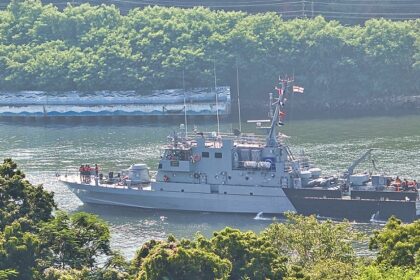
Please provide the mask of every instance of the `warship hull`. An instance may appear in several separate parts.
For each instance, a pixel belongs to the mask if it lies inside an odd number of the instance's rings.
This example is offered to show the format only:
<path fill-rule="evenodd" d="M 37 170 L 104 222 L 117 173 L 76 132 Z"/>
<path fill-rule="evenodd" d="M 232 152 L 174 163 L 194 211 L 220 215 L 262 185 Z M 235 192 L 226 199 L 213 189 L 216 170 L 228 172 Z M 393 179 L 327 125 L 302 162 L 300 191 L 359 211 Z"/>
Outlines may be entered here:
<path fill-rule="evenodd" d="M 356 191 L 350 196 L 342 195 L 341 191 L 337 190 L 292 189 L 283 189 L 299 214 L 308 215 L 316 215 L 320 217 L 339 219 L 345 219 L 359 221 L 385 221 L 394 216 L 406 222 L 411 222 L 419 218 L 419 203 L 416 199 L 417 193 L 411 192 L 392 192 L 370 191 Z"/>
<path fill-rule="evenodd" d="M 208 212 L 241 213 L 257 213 L 261 212 L 273 214 L 280 214 L 289 211 L 296 211 L 282 190 L 278 188 L 277 195 L 272 195 L 272 193 L 265 195 L 256 193 L 252 195 L 243 193 L 243 194 L 238 193 L 234 194 L 193 192 L 180 191 L 166 191 L 152 190 L 150 186 L 143 189 L 117 188 L 63 181 L 81 201 L 85 203 L 131 207 L 151 209 L 178 210 Z"/>

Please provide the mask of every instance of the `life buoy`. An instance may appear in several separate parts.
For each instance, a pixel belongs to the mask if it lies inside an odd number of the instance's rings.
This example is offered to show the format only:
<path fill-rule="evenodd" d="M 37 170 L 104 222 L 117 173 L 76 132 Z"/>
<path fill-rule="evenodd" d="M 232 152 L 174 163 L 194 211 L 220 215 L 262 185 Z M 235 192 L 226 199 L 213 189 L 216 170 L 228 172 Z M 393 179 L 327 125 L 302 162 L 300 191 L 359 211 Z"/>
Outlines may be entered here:
<path fill-rule="evenodd" d="M 201 176 L 200 175 L 199 173 L 194 173 L 194 178 L 197 179 Z"/>
<path fill-rule="evenodd" d="M 201 160 L 201 156 L 198 154 L 193 154 L 195 155 L 191 156 L 191 160 L 193 163 L 197 162 Z"/>
<path fill-rule="evenodd" d="M 164 182 L 168 182 L 169 181 L 169 177 L 166 175 L 164 175 L 163 178 Z"/>

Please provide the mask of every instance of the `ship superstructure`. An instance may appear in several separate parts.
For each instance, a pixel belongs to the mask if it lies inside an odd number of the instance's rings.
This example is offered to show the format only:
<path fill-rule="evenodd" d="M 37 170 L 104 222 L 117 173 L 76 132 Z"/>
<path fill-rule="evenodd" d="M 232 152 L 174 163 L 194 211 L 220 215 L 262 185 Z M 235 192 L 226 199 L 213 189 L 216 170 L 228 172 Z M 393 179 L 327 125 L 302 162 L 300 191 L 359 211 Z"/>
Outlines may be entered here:
<path fill-rule="evenodd" d="M 165 148 L 164 153 L 159 163 L 156 183 L 182 183 L 195 185 L 207 184 L 212 186 L 211 193 L 229 193 L 232 187 L 243 187 L 247 186 L 272 188 L 291 187 L 299 183 L 300 164 L 293 156 L 288 146 L 283 143 L 282 134 L 276 134 L 276 127 L 280 121 L 280 109 L 284 102 L 281 95 L 274 105 L 275 109 L 268 132 L 267 136 L 254 134 L 243 134 L 238 131 L 234 134 L 222 134 L 215 132 L 206 133 L 194 131 L 195 137 L 188 137 L 175 133 L 170 138 L 170 144 Z M 288 89 L 289 80 L 282 80 L 281 86 L 284 91 Z"/>

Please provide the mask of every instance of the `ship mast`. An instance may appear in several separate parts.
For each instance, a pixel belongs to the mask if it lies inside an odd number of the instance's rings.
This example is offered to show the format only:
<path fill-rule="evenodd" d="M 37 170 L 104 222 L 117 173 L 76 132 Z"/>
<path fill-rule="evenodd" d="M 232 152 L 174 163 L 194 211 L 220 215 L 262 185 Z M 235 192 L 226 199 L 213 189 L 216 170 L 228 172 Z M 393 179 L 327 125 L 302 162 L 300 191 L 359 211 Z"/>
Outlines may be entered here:
<path fill-rule="evenodd" d="M 187 113 L 186 98 L 185 81 L 185 70 L 183 70 L 182 73 L 182 80 L 183 88 L 184 100 L 183 98 L 184 104 L 184 114 L 185 132 L 185 139 L 189 138 L 188 137 L 188 126 Z"/>
<path fill-rule="evenodd" d="M 269 147 L 274 147 L 278 146 L 278 144 L 275 133 L 275 129 L 276 125 L 280 124 L 280 109 L 284 106 L 285 98 L 289 86 L 293 81 L 294 80 L 290 78 L 286 78 L 284 79 L 280 79 L 280 88 L 276 88 L 279 92 L 279 96 L 275 103 L 274 102 L 275 108 L 274 115 L 272 116 L 272 120 L 267 139 L 266 146 Z M 272 106 L 271 103 L 270 106 Z"/>
<path fill-rule="evenodd" d="M 215 58 L 213 61 L 214 83 L 215 91 L 216 109 L 217 127 L 217 135 L 221 134 L 220 133 L 220 123 L 219 114 L 218 99 L 217 84 L 216 69 Z"/>

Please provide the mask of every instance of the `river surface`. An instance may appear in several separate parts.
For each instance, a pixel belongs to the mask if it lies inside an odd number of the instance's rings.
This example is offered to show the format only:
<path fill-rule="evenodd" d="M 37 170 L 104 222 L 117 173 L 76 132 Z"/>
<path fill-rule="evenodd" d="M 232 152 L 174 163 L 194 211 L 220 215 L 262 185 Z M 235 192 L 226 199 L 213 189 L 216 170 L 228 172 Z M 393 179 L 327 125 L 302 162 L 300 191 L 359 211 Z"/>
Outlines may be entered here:
<path fill-rule="evenodd" d="M 26 174 L 32 183 L 43 184 L 46 189 L 55 193 L 55 198 L 60 209 L 71 212 L 78 211 L 85 211 L 97 214 L 109 223 L 112 235 L 112 248 L 121 250 L 126 257 L 132 257 L 139 246 L 149 239 L 162 239 L 173 233 L 176 237 L 192 238 L 197 231 L 209 236 L 214 231 L 228 226 L 245 230 L 261 231 L 274 220 L 265 216 L 255 219 L 255 215 L 198 213 L 136 209 L 102 206 L 84 205 L 61 183 L 56 181 L 55 173 L 76 171 L 82 163 L 99 164 L 103 171 L 123 169 L 134 163 L 146 162 L 152 170 L 156 169 L 161 151 L 161 146 L 167 142 L 166 137 L 179 125 L 158 123 L 147 125 L 138 120 L 120 121 L 66 121 L 58 122 L 30 120 L 13 122 L 2 120 L 0 124 L 0 158 L 12 157 Z M 374 155 L 378 169 L 389 174 L 399 174 L 401 178 L 420 178 L 420 116 L 356 118 L 352 119 L 318 120 L 292 121 L 282 128 L 294 153 L 299 153 L 303 150 L 318 167 L 322 168 L 324 174 L 341 172 L 368 148 L 375 148 Z M 360 229 L 369 232 L 380 226 L 379 224 L 354 224 Z M 204 131 L 216 131 L 216 124 L 200 123 L 198 129 Z M 221 125 L 221 131 L 229 131 L 238 125 L 225 123 Z M 374 170 L 370 164 L 366 163 L 360 166 L 361 171 Z M 254 132 L 255 128 L 245 123 L 243 131 Z"/>

